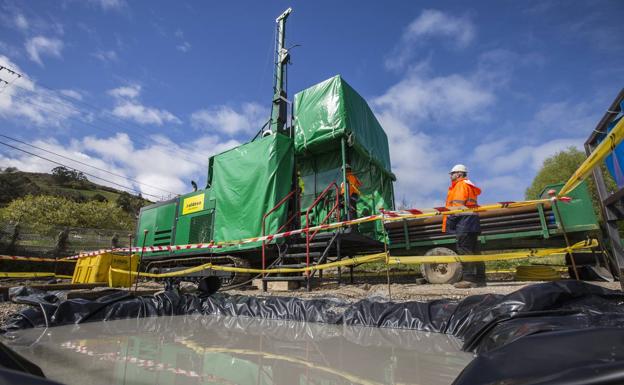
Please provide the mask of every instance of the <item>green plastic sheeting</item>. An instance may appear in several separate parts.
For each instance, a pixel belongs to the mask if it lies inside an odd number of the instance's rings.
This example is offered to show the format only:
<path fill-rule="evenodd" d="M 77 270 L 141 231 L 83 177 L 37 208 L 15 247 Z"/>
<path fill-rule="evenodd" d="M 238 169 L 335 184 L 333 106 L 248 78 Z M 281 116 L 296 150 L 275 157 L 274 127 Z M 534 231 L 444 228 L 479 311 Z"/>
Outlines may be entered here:
<path fill-rule="evenodd" d="M 237 240 L 261 235 L 262 227 L 262 219 L 265 213 L 272 209 L 291 189 L 294 159 L 293 143 L 291 139 L 281 134 L 275 134 L 248 143 L 226 152 L 215 156 L 213 160 L 212 193 L 216 203 L 214 234 L 214 241 Z M 266 233 L 271 234 L 277 232 L 279 226 L 285 222 L 288 207 L 286 204 L 267 218 Z M 237 248 L 257 247 L 257 244 L 246 244 Z"/>
<path fill-rule="evenodd" d="M 391 172 L 391 166 L 387 136 L 365 100 L 345 81 L 338 75 L 298 93 L 294 96 L 295 130 L 295 152 L 302 155 L 322 153 L 331 149 L 339 148 L 341 138 L 346 138 L 352 134 L 353 148 L 377 163 L 387 172 Z"/>
<path fill-rule="evenodd" d="M 357 216 L 361 217 L 379 213 L 381 208 L 389 210 L 394 209 L 392 180 L 392 176 L 385 172 L 369 158 L 356 151 L 349 151 L 348 158 L 354 174 L 362 183 L 360 190 L 361 194 L 356 205 Z M 342 166 L 341 153 L 337 151 L 330 151 L 310 157 L 299 158 L 297 162 L 304 184 L 305 188 L 301 203 L 302 210 L 305 212 L 315 199 L 327 186 L 334 181 L 339 188 L 342 182 Z M 334 202 L 335 194 L 332 193 L 328 199 L 323 201 L 310 211 L 310 221 L 312 225 L 320 224 L 326 217 L 328 211 Z M 359 225 L 359 232 L 383 242 L 384 236 L 381 221 Z M 301 223 L 305 223 L 306 218 L 302 217 Z M 333 218 L 327 222 L 333 222 Z"/>

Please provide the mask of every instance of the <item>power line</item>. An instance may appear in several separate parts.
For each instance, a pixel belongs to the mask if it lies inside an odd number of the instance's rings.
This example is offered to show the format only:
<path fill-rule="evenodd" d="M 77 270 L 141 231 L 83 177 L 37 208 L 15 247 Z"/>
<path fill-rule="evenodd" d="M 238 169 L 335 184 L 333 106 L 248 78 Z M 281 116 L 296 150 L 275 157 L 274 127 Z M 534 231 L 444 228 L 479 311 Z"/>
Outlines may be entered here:
<path fill-rule="evenodd" d="M 4 142 L 0 141 L 0 145 L 1 144 L 14 149 L 36 157 L 50 162 L 72 170 L 78 172 L 80 172 L 84 174 L 92 177 L 115 185 L 128 190 L 133 191 L 137 193 L 154 197 L 160 199 L 163 197 L 153 194 L 145 193 L 130 187 L 114 182 L 80 170 L 64 164 L 42 156 L 20 148 Z"/>
<path fill-rule="evenodd" d="M 114 130 L 98 126 L 90 122 L 83 119 L 70 116 L 67 116 L 63 113 L 48 107 L 35 102 L 31 101 L 24 97 L 18 95 L 14 95 L 13 97 L 24 103 L 40 108 L 68 119 L 76 121 L 80 123 L 88 125 L 98 130 L 103 131 L 107 131 L 113 134 L 117 134 L 119 132 Z M 199 166 L 205 166 L 205 164 L 200 163 L 187 157 L 184 157 L 186 160 Z M 165 155 L 175 155 L 172 153 L 167 153 L 157 148 L 153 149 Z M 145 136 L 139 135 L 148 140 L 151 140 Z M 184 151 L 180 150 L 180 154 L 184 154 Z M 81 112 L 82 114 L 82 111 L 74 109 L 74 111 Z"/>
<path fill-rule="evenodd" d="M 17 80 L 23 76 L 23 75 L 7 67 L 0 65 L 0 71 L 5 70 L 10 73 L 10 74 L 15 76 L 15 78 L 9 82 L 3 79 L 0 79 L 0 85 L 3 81 L 5 84 L 5 88 L 4 86 L 1 90 L 0 88 L 0 95 Z"/>
<path fill-rule="evenodd" d="M 72 103 L 78 103 L 89 107 L 98 113 L 102 112 L 100 109 L 90 104 L 67 96 L 52 88 L 46 86 L 38 82 L 37 85 L 52 92 L 57 96 L 71 103 L 65 105 L 72 110 L 81 114 L 85 112 L 77 108 Z M 61 112 L 57 111 L 37 103 L 30 101 L 25 98 L 18 95 L 14 95 L 12 96 L 22 101 L 62 116 L 66 116 Z M 185 159 L 198 165 L 205 166 L 205 164 L 199 162 L 194 159 L 193 155 L 179 148 L 177 155 L 186 155 Z M 144 131 L 139 127 L 134 125 L 130 126 L 127 122 L 105 111 L 104 113 L 113 119 L 123 124 L 127 131 L 132 131 L 127 128 L 131 127 Z M 2 91 L 12 85 L 25 91 L 36 92 L 14 82 L 20 78 L 16 79 L 10 82 L 0 78 L 0 81 L 7 83 Z M 132 129 L 134 135 L 149 141 L 152 139 Z M 96 126 L 85 120 L 79 120 L 99 130 L 103 130 L 101 128 Z M 106 122 L 100 118 L 95 117 L 106 125 Z M 25 75 L 22 75 L 23 78 L 29 78 Z M 157 152 L 166 153 L 157 149 Z M 6 67 L 1 67 L 7 69 Z"/>
<path fill-rule="evenodd" d="M 146 183 L 140 182 L 134 179 L 127 177 L 123 175 L 114 173 L 105 169 L 100 168 L 86 163 L 78 160 L 73 159 L 57 153 L 37 146 L 8 136 L 6 135 L 0 134 L 3 137 L 14 141 L 37 149 L 71 161 L 77 163 L 87 166 L 114 176 L 120 177 L 137 184 L 152 188 L 171 194 L 176 195 L 181 195 Z"/>

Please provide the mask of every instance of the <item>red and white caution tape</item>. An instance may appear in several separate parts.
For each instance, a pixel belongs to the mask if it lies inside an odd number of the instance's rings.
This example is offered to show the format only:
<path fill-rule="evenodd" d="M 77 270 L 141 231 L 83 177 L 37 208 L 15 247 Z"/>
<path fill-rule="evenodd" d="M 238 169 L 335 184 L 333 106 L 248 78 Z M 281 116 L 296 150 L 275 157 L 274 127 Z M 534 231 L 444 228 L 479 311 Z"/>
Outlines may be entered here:
<path fill-rule="evenodd" d="M 257 237 L 233 241 L 228 241 L 194 244 L 136 247 L 108 249 L 86 252 L 64 259 L 69 260 L 98 255 L 109 252 L 132 253 L 188 250 L 199 249 L 218 249 L 252 243 L 263 242 L 270 242 L 276 239 L 284 238 L 295 235 L 329 230 L 381 220 L 388 221 L 423 218 L 441 215 L 449 215 L 473 212 L 482 212 L 495 209 L 525 207 L 550 202 L 554 200 L 569 201 L 569 197 L 554 198 L 513 202 L 503 202 L 470 208 L 463 207 L 450 209 L 445 207 L 441 207 L 425 209 L 415 209 L 388 211 L 382 209 L 380 214 L 372 215 L 350 220 L 321 225 Z"/>
<path fill-rule="evenodd" d="M 65 259 L 44 258 L 36 257 L 14 256 L 4 255 L 0 255 L 0 260 L 24 261 L 41 262 L 73 262 L 73 261 Z"/>
<path fill-rule="evenodd" d="M 410 219 L 425 218 L 440 215 L 450 215 L 474 212 L 482 212 L 500 209 L 525 207 L 557 201 L 569 202 L 572 199 L 568 197 L 554 197 L 537 200 L 521 201 L 513 201 L 499 202 L 492 204 L 483 205 L 471 208 L 462 206 L 454 208 L 440 207 L 424 209 L 410 209 L 389 211 L 381 210 L 384 216 L 384 221 L 390 221 L 402 219 Z"/>

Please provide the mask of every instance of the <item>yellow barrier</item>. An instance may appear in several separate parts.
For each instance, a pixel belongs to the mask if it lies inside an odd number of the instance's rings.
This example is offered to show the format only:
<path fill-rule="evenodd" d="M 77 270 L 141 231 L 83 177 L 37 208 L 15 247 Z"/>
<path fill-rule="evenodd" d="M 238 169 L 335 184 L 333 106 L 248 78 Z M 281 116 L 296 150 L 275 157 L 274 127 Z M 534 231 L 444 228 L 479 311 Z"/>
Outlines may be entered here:
<path fill-rule="evenodd" d="M 447 263 L 464 262 L 481 262 L 516 259 L 535 257 L 544 257 L 555 254 L 563 254 L 581 249 L 593 248 L 598 246 L 598 241 L 593 239 L 589 242 L 583 241 L 575 244 L 569 247 L 544 249 L 538 250 L 530 250 L 528 253 L 524 251 L 506 253 L 502 254 L 482 255 L 469 255 L 429 256 L 390 256 L 388 260 L 389 265 L 398 264 Z"/>
<path fill-rule="evenodd" d="M 111 267 L 120 267 L 131 270 L 137 270 L 138 256 L 133 255 L 129 258 L 125 256 L 109 253 L 105 253 L 94 256 L 79 259 L 76 265 L 72 279 L 72 283 L 92 283 L 109 282 L 111 287 L 127 287 L 131 286 L 130 275 L 121 276 L 111 275 L 109 271 Z"/>
<path fill-rule="evenodd" d="M 528 253 L 524 251 L 490 255 L 419 256 L 391 256 L 387 253 L 381 253 L 365 256 L 352 258 L 340 261 L 300 268 L 283 268 L 263 269 L 241 268 L 215 265 L 209 263 L 186 269 L 173 272 L 160 274 L 131 271 L 111 267 L 110 272 L 134 277 L 165 278 L 181 276 L 205 270 L 212 270 L 260 274 L 291 273 L 301 273 L 309 271 L 328 269 L 338 267 L 343 267 L 366 263 L 379 262 L 384 262 L 389 265 L 404 264 L 443 263 L 488 261 L 518 259 L 534 257 L 543 257 L 555 254 L 562 254 L 582 249 L 597 247 L 599 242 L 593 239 L 589 241 L 579 242 L 569 247 L 532 250 Z"/>
<path fill-rule="evenodd" d="M 596 166 L 606 158 L 624 138 L 624 118 L 622 118 L 615 126 L 604 140 L 600 143 L 575 172 L 562 188 L 559 192 L 558 196 L 563 196 L 576 188 L 581 181 L 586 178 L 595 166 Z"/>
<path fill-rule="evenodd" d="M 386 253 L 381 253 L 372 255 L 352 258 L 346 260 L 317 265 L 312 265 L 308 267 L 296 268 L 284 268 L 264 269 L 240 268 L 225 266 L 214 265 L 209 263 L 186 269 L 168 273 L 163 273 L 159 274 L 131 271 L 114 268 L 111 268 L 111 272 L 141 277 L 160 278 L 167 278 L 185 275 L 209 269 L 214 270 L 232 272 L 253 273 L 258 274 L 267 273 L 265 274 L 278 273 L 302 273 L 307 271 L 322 270 L 337 267 L 342 267 L 365 263 L 384 261 L 386 258 Z"/>

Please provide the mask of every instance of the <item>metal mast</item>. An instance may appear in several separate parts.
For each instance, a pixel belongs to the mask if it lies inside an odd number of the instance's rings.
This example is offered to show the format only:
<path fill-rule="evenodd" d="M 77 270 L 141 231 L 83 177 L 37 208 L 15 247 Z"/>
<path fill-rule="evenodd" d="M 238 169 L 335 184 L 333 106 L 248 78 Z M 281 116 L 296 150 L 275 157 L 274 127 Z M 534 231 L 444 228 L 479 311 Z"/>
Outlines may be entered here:
<path fill-rule="evenodd" d="M 273 132 L 285 133 L 285 127 L 287 120 L 287 107 L 288 101 L 285 87 L 286 67 L 290 59 L 289 51 L 285 48 L 285 34 L 286 20 L 292 11 L 290 7 L 285 11 L 276 19 L 277 27 L 277 36 L 276 53 L 275 72 L 274 93 L 271 116 L 270 127 Z"/>

